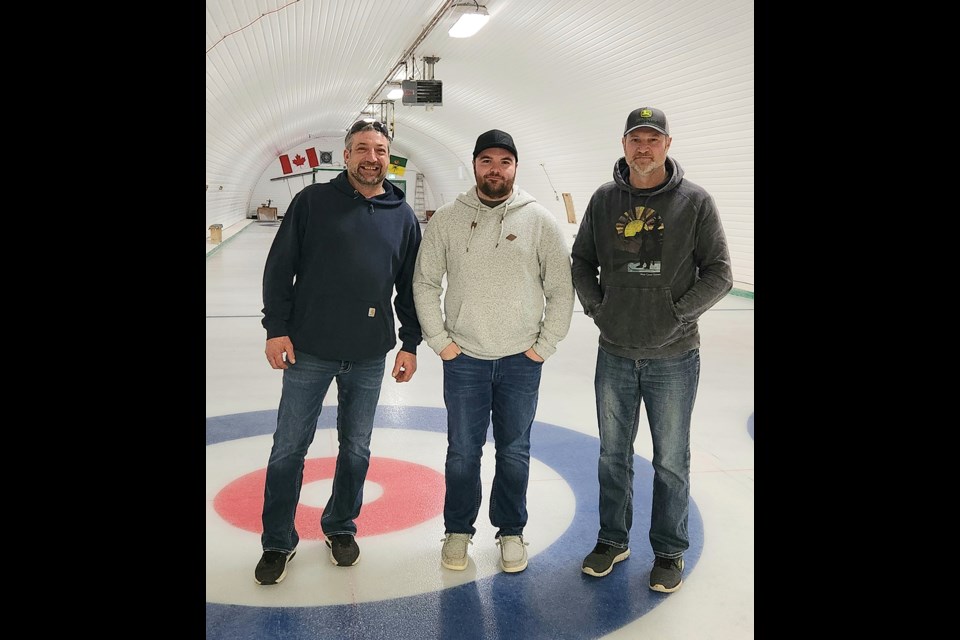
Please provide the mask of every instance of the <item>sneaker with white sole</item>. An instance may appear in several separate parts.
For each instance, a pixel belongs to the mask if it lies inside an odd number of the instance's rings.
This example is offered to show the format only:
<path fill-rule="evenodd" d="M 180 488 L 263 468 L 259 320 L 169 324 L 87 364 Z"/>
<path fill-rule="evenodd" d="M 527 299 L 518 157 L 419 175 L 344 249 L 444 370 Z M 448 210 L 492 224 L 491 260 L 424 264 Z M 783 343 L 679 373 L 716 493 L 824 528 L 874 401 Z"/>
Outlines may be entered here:
<path fill-rule="evenodd" d="M 602 577 L 607 575 L 612 571 L 614 564 L 628 558 L 630 554 L 629 548 L 621 548 L 602 542 L 598 542 L 592 551 L 584 559 L 582 563 L 582 571 L 587 574 L 596 577 Z"/>
<path fill-rule="evenodd" d="M 258 585 L 273 585 L 282 581 L 286 574 L 288 562 L 292 560 L 296 553 L 296 549 L 288 553 L 269 550 L 263 552 L 262 556 L 255 569 L 255 580 Z"/>
<path fill-rule="evenodd" d="M 519 572 L 524 570 L 528 564 L 528 557 L 526 547 L 529 543 L 524 542 L 522 535 L 515 536 L 500 536 L 497 541 L 500 551 L 501 556 L 500 565 L 504 572 Z"/>
<path fill-rule="evenodd" d="M 671 558 L 656 557 L 649 579 L 649 588 L 655 591 L 667 593 L 671 593 L 679 589 L 682 583 L 682 573 L 684 566 L 683 557 Z"/>
<path fill-rule="evenodd" d="M 446 533 L 441 553 L 441 563 L 443 567 L 453 570 L 465 570 L 468 564 L 468 545 L 472 543 L 472 535 L 465 533 Z"/>

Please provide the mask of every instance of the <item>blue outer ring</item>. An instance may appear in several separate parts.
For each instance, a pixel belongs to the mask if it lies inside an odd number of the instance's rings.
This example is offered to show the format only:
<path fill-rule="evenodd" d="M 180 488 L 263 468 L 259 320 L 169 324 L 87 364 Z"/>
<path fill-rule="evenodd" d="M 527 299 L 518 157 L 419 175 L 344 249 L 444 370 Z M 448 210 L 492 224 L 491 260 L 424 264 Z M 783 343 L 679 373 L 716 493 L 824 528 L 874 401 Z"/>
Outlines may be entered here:
<path fill-rule="evenodd" d="M 608 575 L 598 579 L 582 573 L 579 563 L 595 544 L 598 526 L 597 507 L 598 493 L 596 460 L 599 454 L 599 440 L 576 431 L 535 421 L 531 439 L 531 456 L 553 468 L 569 484 L 577 500 L 573 522 L 561 536 L 536 556 L 525 571 L 513 574 L 500 573 L 461 585 L 434 592 L 374 602 L 312 607 L 260 607 L 206 603 L 207 640 L 258 640 L 262 639 L 305 640 L 345 638 L 420 640 L 427 638 L 557 640 L 601 637 L 632 622 L 658 605 L 669 595 L 650 590 L 647 583 L 653 555 L 646 537 L 651 505 L 652 465 L 635 455 L 634 512 L 631 555 Z M 271 410 L 207 418 L 206 445 L 274 432 L 277 411 Z M 446 411 L 440 408 L 379 406 L 376 427 L 446 432 Z M 688 531 L 691 546 L 684 554 L 686 578 L 698 562 L 703 546 L 703 526 L 699 511 L 692 499 L 689 506 Z M 317 428 L 336 428 L 336 407 L 324 407 Z"/>

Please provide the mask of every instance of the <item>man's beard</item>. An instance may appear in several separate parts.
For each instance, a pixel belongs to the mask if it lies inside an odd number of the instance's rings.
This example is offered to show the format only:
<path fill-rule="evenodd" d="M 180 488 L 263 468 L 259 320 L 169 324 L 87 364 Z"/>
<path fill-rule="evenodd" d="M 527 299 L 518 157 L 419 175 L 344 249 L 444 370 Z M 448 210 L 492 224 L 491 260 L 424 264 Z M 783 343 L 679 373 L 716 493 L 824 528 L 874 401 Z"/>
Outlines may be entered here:
<path fill-rule="evenodd" d="M 500 186 L 497 187 L 492 185 L 484 178 L 478 180 L 478 191 L 483 195 L 489 199 L 500 199 L 506 197 L 511 193 L 514 181 L 510 180 L 501 179 Z"/>
<path fill-rule="evenodd" d="M 380 171 L 377 177 L 370 179 L 363 177 L 360 172 L 359 167 L 350 171 L 350 176 L 358 183 L 367 186 L 376 186 L 381 184 L 385 178 L 385 172 Z"/>
<path fill-rule="evenodd" d="M 649 175 L 665 165 L 665 160 L 659 163 L 654 159 L 650 158 L 651 162 L 644 165 L 641 165 L 639 161 L 641 158 L 637 159 L 627 163 L 633 175 L 644 176 Z"/>

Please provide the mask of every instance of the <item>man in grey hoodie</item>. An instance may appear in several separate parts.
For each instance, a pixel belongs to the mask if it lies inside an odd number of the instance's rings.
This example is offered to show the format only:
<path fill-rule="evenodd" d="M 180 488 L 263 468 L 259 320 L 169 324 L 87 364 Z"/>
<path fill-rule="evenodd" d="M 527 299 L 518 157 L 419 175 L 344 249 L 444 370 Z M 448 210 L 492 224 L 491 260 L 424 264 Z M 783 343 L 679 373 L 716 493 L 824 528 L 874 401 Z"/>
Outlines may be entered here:
<path fill-rule="evenodd" d="M 476 185 L 436 211 L 426 228 L 416 262 L 413 287 L 415 305 L 425 341 L 443 359 L 444 399 L 447 411 L 448 444 L 445 467 L 444 542 L 441 552 L 441 565 L 452 570 L 465 570 L 481 501 L 480 459 L 491 417 L 496 454 L 488 517 L 497 530 L 501 568 L 506 572 L 521 572 L 529 563 L 522 532 L 527 522 L 526 495 L 529 473 L 530 433 L 537 407 L 542 365 L 569 331 L 574 300 L 569 253 L 560 227 L 553 215 L 529 194 L 514 186 L 518 154 L 511 135 L 495 129 L 479 135 L 472 156 Z M 441 311 L 444 275 L 448 281 Z"/>
<path fill-rule="evenodd" d="M 670 593 L 682 584 L 683 553 L 689 546 L 687 527 L 689 498 L 691 417 L 700 374 L 698 318 L 732 289 L 732 274 L 727 244 L 714 200 L 704 189 L 686 179 L 680 165 L 667 155 L 672 140 L 664 112 L 653 107 L 641 107 L 629 113 L 622 140 L 624 155 L 615 164 L 612 181 L 600 186 L 590 199 L 572 249 L 572 270 L 575 287 L 585 312 L 600 330 L 594 385 L 600 436 L 599 477 L 599 531 L 596 546 L 583 560 L 582 572 L 599 578 L 611 572 L 614 564 L 628 558 L 633 511 L 633 458 L 642 402 L 645 406 L 652 438 L 654 478 L 649 538 L 655 557 L 649 581 L 650 590 Z"/>

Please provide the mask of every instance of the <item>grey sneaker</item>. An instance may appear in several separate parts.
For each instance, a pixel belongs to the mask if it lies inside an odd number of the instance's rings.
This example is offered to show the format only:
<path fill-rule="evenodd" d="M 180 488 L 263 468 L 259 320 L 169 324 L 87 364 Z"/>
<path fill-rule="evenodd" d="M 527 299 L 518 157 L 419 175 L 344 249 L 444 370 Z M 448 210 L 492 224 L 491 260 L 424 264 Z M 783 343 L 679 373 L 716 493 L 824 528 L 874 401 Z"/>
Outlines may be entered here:
<path fill-rule="evenodd" d="M 260 560 L 255 569 L 255 580 L 258 585 L 271 585 L 276 584 L 282 581 L 286 574 L 287 563 L 292 560 L 296 553 L 295 549 L 288 554 L 283 552 L 273 551 L 264 551 Z"/>
<path fill-rule="evenodd" d="M 501 558 L 500 563 L 502 569 L 506 572 L 517 572 L 522 571 L 527 567 L 528 559 L 526 547 L 529 543 L 524 542 L 521 534 L 517 536 L 500 536 L 496 542 L 500 547 Z"/>
<path fill-rule="evenodd" d="M 472 543 L 472 535 L 465 533 L 447 533 L 443 540 L 444 542 L 441 553 L 441 563 L 443 567 L 453 570 L 463 570 L 467 567 L 468 561 L 468 545 Z"/>
<path fill-rule="evenodd" d="M 598 542 L 592 552 L 586 556 L 582 563 L 582 571 L 587 574 L 596 577 L 601 577 L 605 576 L 611 572 L 614 564 L 628 558 L 630 554 L 629 548 L 620 548 L 602 542 Z"/>
<path fill-rule="evenodd" d="M 679 589 L 682 583 L 682 573 L 684 565 L 682 557 L 672 559 L 668 558 L 656 557 L 649 579 L 649 589 L 656 591 L 670 593 Z"/>

